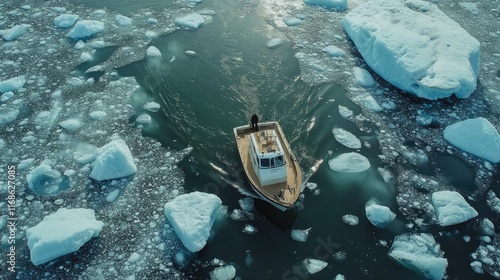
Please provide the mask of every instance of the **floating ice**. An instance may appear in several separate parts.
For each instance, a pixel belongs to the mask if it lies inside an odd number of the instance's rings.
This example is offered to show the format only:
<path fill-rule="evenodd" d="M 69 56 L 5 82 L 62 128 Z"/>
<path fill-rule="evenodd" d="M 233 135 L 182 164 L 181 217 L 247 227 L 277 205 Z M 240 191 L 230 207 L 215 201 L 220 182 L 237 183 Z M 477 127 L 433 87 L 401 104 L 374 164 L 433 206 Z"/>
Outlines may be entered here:
<path fill-rule="evenodd" d="M 161 108 L 160 104 L 159 104 L 155 102 L 146 102 L 143 106 L 144 109 L 151 112 L 155 112 L 159 111 L 160 107 Z"/>
<path fill-rule="evenodd" d="M 27 182 L 30 189 L 35 193 L 41 195 L 56 195 L 68 188 L 69 186 L 63 184 L 63 179 L 61 173 L 56 170 L 54 170 L 49 166 L 45 164 L 41 164 L 41 165 L 32 170 L 26 177 Z"/>
<path fill-rule="evenodd" d="M 116 22 L 121 26 L 127 27 L 132 25 L 133 21 L 131 18 L 121 15 L 117 15 L 115 18 Z"/>
<path fill-rule="evenodd" d="M 205 19 L 200 14 L 194 13 L 175 19 L 175 23 L 178 25 L 189 28 L 193 29 L 197 29 L 200 26 L 205 23 Z"/>
<path fill-rule="evenodd" d="M 134 174 L 137 170 L 131 153 L 128 147 L 124 141 L 120 139 L 114 140 L 98 149 L 94 153 L 95 159 L 92 164 L 92 170 L 90 177 L 99 181 L 120 178 Z"/>
<path fill-rule="evenodd" d="M 447 259 L 443 257 L 444 253 L 440 250 L 440 246 L 435 241 L 431 234 L 423 233 L 418 234 L 407 234 L 396 236 L 395 240 L 390 249 L 389 256 L 405 267 L 418 272 L 425 276 L 426 278 L 438 280 L 443 279 L 448 264 Z"/>
<path fill-rule="evenodd" d="M 149 57 L 161 57 L 162 55 L 161 51 L 157 48 L 155 46 L 151 46 L 147 49 L 146 54 L 146 56 Z"/>
<path fill-rule="evenodd" d="M 183 194 L 176 197 L 171 201 L 165 204 L 164 210 L 167 218 L 173 227 L 176 233 L 186 248 L 192 252 L 198 252 L 205 246 L 210 235 L 210 230 L 221 207 L 222 202 L 216 195 L 199 192 L 193 192 L 188 194 Z"/>
<path fill-rule="evenodd" d="M 456 147 L 474 155 L 495 163 L 500 162 L 500 135 L 494 126 L 485 118 L 480 117 L 478 118 L 465 120 L 448 126 L 443 130 L 443 135 L 446 140 Z"/>
<path fill-rule="evenodd" d="M 22 24 L 14 26 L 6 31 L 3 35 L 3 39 L 6 41 L 10 41 L 15 40 L 23 35 L 31 26 L 32 25 L 26 24 Z"/>
<path fill-rule="evenodd" d="M 356 216 L 351 214 L 347 214 L 342 217 L 342 221 L 347 224 L 353 226 L 358 225 L 359 222 L 359 218 Z"/>
<path fill-rule="evenodd" d="M 344 118 L 347 118 L 353 115 L 353 111 L 344 106 L 340 105 L 338 107 L 340 116 Z"/>
<path fill-rule="evenodd" d="M 470 265 L 473 271 L 476 273 L 480 274 L 484 274 L 484 269 L 483 271 L 482 263 L 478 261 L 473 261 Z"/>
<path fill-rule="evenodd" d="M 282 39 L 278 38 L 271 38 L 271 39 L 267 41 L 267 47 L 270 48 L 275 48 L 282 44 Z"/>
<path fill-rule="evenodd" d="M 144 113 L 140 115 L 136 118 L 136 122 L 140 124 L 148 124 L 150 123 L 152 119 L 150 115 L 146 113 Z"/>
<path fill-rule="evenodd" d="M 44 217 L 42 221 L 35 226 L 27 229 L 26 234 L 30 251 L 32 263 L 36 265 L 42 264 L 69 253 L 76 251 L 93 237 L 97 237 L 102 229 L 104 223 L 95 219 L 94 210 L 81 208 L 73 209 L 59 208 L 56 213 Z"/>
<path fill-rule="evenodd" d="M 89 113 L 90 118 L 94 120 L 101 120 L 107 117 L 109 115 L 106 112 L 98 110 L 99 111 L 93 111 Z"/>
<path fill-rule="evenodd" d="M 327 262 L 321 260 L 310 258 L 308 258 L 303 261 L 303 265 L 305 266 L 306 270 L 309 274 L 313 274 L 318 272 L 325 268 L 328 264 Z"/>
<path fill-rule="evenodd" d="M 292 229 L 291 232 L 291 236 L 294 240 L 302 242 L 306 242 L 309 234 L 311 230 L 311 228 L 306 229 L 302 230 L 298 229 Z"/>
<path fill-rule="evenodd" d="M 140 258 L 140 255 L 136 252 L 134 252 L 134 254 L 133 252 L 127 260 L 128 263 L 133 263 L 137 262 Z"/>
<path fill-rule="evenodd" d="M 0 93 L 3 93 L 11 91 L 16 91 L 24 86 L 26 82 L 25 75 L 16 77 L 0 82 Z"/>
<path fill-rule="evenodd" d="M 434 206 L 438 220 L 440 225 L 445 226 L 453 225 L 461 223 L 466 221 L 477 216 L 478 215 L 477 211 L 468 204 L 465 200 L 462 195 L 457 192 L 453 191 L 439 191 L 432 194 L 432 202 Z"/>
<path fill-rule="evenodd" d="M 366 87 L 371 87 L 375 86 L 375 81 L 372 76 L 366 69 L 359 67 L 354 67 L 353 70 L 354 79 L 359 86 Z"/>
<path fill-rule="evenodd" d="M 78 119 L 74 118 L 72 118 L 60 122 L 59 125 L 63 128 L 65 129 L 73 132 L 77 130 L 82 126 L 82 122 Z"/>
<path fill-rule="evenodd" d="M 332 131 L 334 137 L 338 142 L 346 147 L 353 149 L 360 149 L 361 147 L 361 141 L 353 134 L 341 128 L 333 128 Z"/>
<path fill-rule="evenodd" d="M 343 57 L 345 54 L 345 52 L 341 49 L 333 45 L 330 45 L 326 47 L 322 49 L 322 50 L 328 54 L 333 57 Z"/>
<path fill-rule="evenodd" d="M 382 228 L 385 227 L 393 221 L 396 216 L 396 214 L 391 211 L 388 207 L 380 205 L 375 204 L 371 204 L 365 208 L 365 212 L 368 219 L 374 226 Z"/>
<path fill-rule="evenodd" d="M 20 111 L 19 110 L 15 108 L 11 108 L 7 107 L 8 108 L 1 107 L 0 110 L 0 127 L 7 125 L 15 121 L 18 117 L 20 113 Z"/>
<path fill-rule="evenodd" d="M 231 265 L 226 265 L 224 266 L 215 268 L 214 270 L 210 272 L 210 279 L 213 280 L 229 280 L 233 279 L 236 275 L 236 269 Z"/>
<path fill-rule="evenodd" d="M 368 159 L 364 156 L 355 152 L 345 153 L 340 155 L 333 159 L 329 160 L 329 165 L 332 170 L 340 172 L 361 172 L 366 170 L 370 168 L 370 163 Z"/>
<path fill-rule="evenodd" d="M 79 18 L 79 16 L 78 15 L 70 14 L 62 14 L 54 18 L 54 25 L 55 25 L 60 28 L 68 28 L 74 25 L 75 23 Z"/>
<path fill-rule="evenodd" d="M 26 169 L 31 166 L 35 159 L 36 158 L 30 158 L 23 160 L 18 164 L 17 168 L 18 170 L 22 170 Z M 0 147 L 1 149 L 1 144 Z"/>
<path fill-rule="evenodd" d="M 251 197 L 245 197 L 240 199 L 239 198 L 238 202 L 241 209 L 245 211 L 253 211 L 254 205 L 254 199 Z"/>
<path fill-rule="evenodd" d="M 298 18 L 292 17 L 294 18 L 288 18 L 284 19 L 285 24 L 289 26 L 297 26 L 301 24 L 302 24 L 302 20 Z"/>
<path fill-rule="evenodd" d="M 67 35 L 69 37 L 72 39 L 83 39 L 94 35 L 103 31 L 105 27 L 104 23 L 94 20 L 82 20 L 77 22 Z"/>
<path fill-rule="evenodd" d="M 481 223 L 481 231 L 484 235 L 493 236 L 495 235 L 495 227 L 493 223 L 490 219 L 486 218 L 484 218 Z"/>
<path fill-rule="evenodd" d="M 115 201 L 118 196 L 120 192 L 119 189 L 116 189 L 109 193 L 106 197 L 106 201 L 110 202 L 110 203 L 114 201 Z"/>
<path fill-rule="evenodd" d="M 305 3 L 309 5 L 314 5 L 321 6 L 334 9 L 340 9 L 344 10 L 347 9 L 347 0 L 304 0 L 304 4 Z"/>
<path fill-rule="evenodd" d="M 249 224 L 246 224 L 243 230 L 241 231 L 248 234 L 254 234 L 258 232 L 258 229 L 253 226 Z"/>
<path fill-rule="evenodd" d="M 189 56 L 195 56 L 198 54 L 194 51 L 190 50 L 186 50 L 184 53 Z"/>
<path fill-rule="evenodd" d="M 361 100 L 364 106 L 368 109 L 374 112 L 379 112 L 383 110 L 383 109 L 373 97 L 374 96 L 368 95 Z"/>
<path fill-rule="evenodd" d="M 437 8 L 437 6 L 426 1 L 417 0 L 409 1 L 392 0 L 388 1 L 372 1 L 360 5 L 348 13 L 342 21 L 343 28 L 354 43 L 368 65 L 378 74 L 396 87 L 420 97 L 433 100 L 448 97 L 454 94 L 460 98 L 466 98 L 476 89 L 476 82 L 479 72 L 479 42 Z"/>

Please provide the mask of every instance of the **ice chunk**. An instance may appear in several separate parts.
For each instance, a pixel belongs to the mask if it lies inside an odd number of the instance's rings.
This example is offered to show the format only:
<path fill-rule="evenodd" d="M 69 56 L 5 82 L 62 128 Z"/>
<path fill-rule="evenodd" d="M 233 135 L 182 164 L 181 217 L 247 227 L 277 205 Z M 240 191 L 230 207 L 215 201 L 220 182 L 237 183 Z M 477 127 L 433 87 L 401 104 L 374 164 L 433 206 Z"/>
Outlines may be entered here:
<path fill-rule="evenodd" d="M 293 18 L 288 18 L 284 19 L 285 24 L 289 26 L 297 26 L 301 24 L 302 24 L 302 20 L 298 18 L 292 17 Z"/>
<path fill-rule="evenodd" d="M 36 265 L 42 264 L 61 256 L 76 251 L 88 241 L 92 238 L 98 236 L 103 226 L 103 222 L 96 220 L 94 210 L 81 208 L 73 209 L 59 208 L 56 213 L 44 217 L 42 221 L 35 226 L 26 230 L 26 235 L 32 263 Z"/>
<path fill-rule="evenodd" d="M 63 179 L 61 173 L 56 170 L 54 170 L 49 166 L 45 164 L 41 164 L 41 165 L 32 170 L 26 177 L 27 182 L 30 189 L 35 193 L 41 195 L 55 195 L 65 190 L 69 187 L 67 184 L 63 184 Z"/>
<path fill-rule="evenodd" d="M 144 109 L 151 112 L 155 112 L 159 111 L 160 107 L 161 108 L 160 104 L 159 104 L 155 102 L 148 102 L 143 105 L 143 107 Z"/>
<path fill-rule="evenodd" d="M 338 107 L 340 116 L 344 118 L 347 118 L 353 115 L 353 111 L 344 106 L 340 105 Z"/>
<path fill-rule="evenodd" d="M 69 37 L 72 39 L 83 39 L 94 35 L 103 31 L 105 27 L 104 23 L 101 22 L 96 20 L 82 20 L 78 22 L 77 22 L 67 35 Z"/>
<path fill-rule="evenodd" d="M 20 76 L 13 78 L 0 82 L 0 93 L 3 93 L 11 91 L 15 91 L 21 88 L 25 85 L 26 81 L 25 76 L 23 75 L 21 76 Z"/>
<path fill-rule="evenodd" d="M 457 23 L 440 11 L 436 5 L 423 0 L 402 1 L 398 0 L 378 1 L 372 0 L 359 5 L 345 16 L 342 22 L 343 28 L 354 43 L 366 62 L 376 73 L 396 87 L 420 97 L 432 100 L 449 97 L 453 94 L 460 98 L 466 98 L 476 89 L 476 81 L 479 74 L 479 42 L 471 36 Z"/>
<path fill-rule="evenodd" d="M 366 69 L 359 67 L 354 67 L 353 70 L 354 79 L 359 86 L 366 87 L 371 87 L 375 86 L 375 81 L 371 75 Z"/>
<path fill-rule="evenodd" d="M 17 119 L 20 114 L 20 112 L 19 110 L 15 108 L 11 108 L 7 107 L 7 108 L 4 107 L 0 107 L 0 127 L 7 125 L 13 122 Z"/>
<path fill-rule="evenodd" d="M 173 227 L 176 233 L 186 248 L 192 252 L 198 252 L 205 246 L 210 235 L 210 230 L 221 207 L 222 202 L 216 195 L 199 192 L 193 192 L 188 194 L 183 194 L 176 197 L 171 201 L 165 204 L 164 210 L 167 218 Z"/>
<path fill-rule="evenodd" d="M 54 23 L 57 27 L 62 28 L 68 28 L 74 25 L 75 23 L 79 18 L 79 16 L 78 15 L 70 14 L 62 14 L 54 18 Z"/>
<path fill-rule="evenodd" d="M 495 227 L 493 223 L 490 219 L 486 218 L 484 218 L 481 223 L 481 231 L 484 235 L 493 236 L 495 235 Z"/>
<path fill-rule="evenodd" d="M 98 110 L 99 111 L 93 111 L 89 113 L 90 118 L 94 120 L 99 120 L 103 119 L 109 115 L 106 112 Z"/>
<path fill-rule="evenodd" d="M 245 211 L 252 211 L 254 207 L 254 199 L 251 197 L 245 197 L 240 199 L 239 198 L 238 202 L 241 209 Z"/>
<path fill-rule="evenodd" d="M 23 160 L 18 164 L 17 169 L 22 170 L 23 170 L 29 167 L 34 162 L 35 158 L 29 158 L 24 160 Z"/>
<path fill-rule="evenodd" d="M 358 225 L 359 222 L 359 218 L 356 216 L 351 214 L 347 214 L 342 217 L 342 221 L 347 224 L 353 226 Z"/>
<path fill-rule="evenodd" d="M 139 115 L 136 120 L 137 123 L 142 124 L 146 124 L 150 123 L 152 119 L 150 115 L 146 113 L 142 113 L 144 114 Z"/>
<path fill-rule="evenodd" d="M 361 141 L 353 134 L 341 128 L 333 128 L 332 131 L 334 137 L 338 142 L 346 147 L 353 149 L 360 149 L 361 147 Z"/>
<path fill-rule="evenodd" d="M 395 240 L 390 249 L 389 256 L 405 267 L 418 272 L 425 276 L 426 278 L 438 280 L 443 279 L 448 264 L 447 259 L 443 257 L 443 253 L 431 234 L 423 233 L 418 234 L 407 234 L 396 236 Z"/>
<path fill-rule="evenodd" d="M 270 48 L 275 48 L 282 44 L 282 40 L 279 38 L 271 38 L 271 39 L 267 41 L 267 47 Z"/>
<path fill-rule="evenodd" d="M 297 241 L 303 242 L 307 241 L 308 236 L 311 230 L 311 228 L 306 229 L 302 230 L 298 229 L 292 229 L 291 232 L 291 238 Z"/>
<path fill-rule="evenodd" d="M 373 97 L 374 96 L 368 95 L 362 99 L 363 105 L 368 109 L 374 112 L 379 112 L 383 110 L 383 109 Z"/>
<path fill-rule="evenodd" d="M 361 172 L 370 169 L 370 163 L 368 159 L 362 155 L 355 152 L 350 153 L 345 153 L 340 155 L 333 159 L 329 160 L 329 165 L 332 170 L 340 172 Z"/>
<path fill-rule="evenodd" d="M 78 119 L 74 118 L 72 118 L 60 122 L 59 125 L 63 128 L 65 129 L 73 132 L 77 130 L 82 126 L 82 122 Z"/>
<path fill-rule="evenodd" d="M 132 25 L 133 21 L 131 18 L 121 15 L 117 15 L 115 18 L 116 22 L 121 26 L 127 27 Z"/>
<path fill-rule="evenodd" d="M 106 196 L 106 201 L 110 202 L 110 203 L 114 201 L 115 201 L 118 196 L 120 192 L 119 189 L 115 189 Z"/>
<path fill-rule="evenodd" d="M 210 279 L 213 280 L 230 280 L 234 278 L 236 274 L 236 269 L 231 265 L 226 265 L 224 266 L 215 268 L 214 270 L 210 272 Z"/>
<path fill-rule="evenodd" d="M 437 191 L 432 194 L 432 202 L 434 206 L 438 220 L 440 225 L 445 226 L 453 225 L 461 223 L 466 221 L 478 215 L 477 211 L 468 204 L 465 200 L 462 195 L 457 192 L 453 191 Z"/>
<path fill-rule="evenodd" d="M 310 258 L 308 258 L 303 261 L 303 265 L 305 266 L 306 270 L 309 274 L 313 274 L 318 272 L 325 268 L 328 264 L 327 262 L 321 260 Z"/>
<path fill-rule="evenodd" d="M 194 51 L 190 50 L 186 50 L 184 53 L 189 56 L 195 56 L 198 54 Z"/>
<path fill-rule="evenodd" d="M 391 211 L 388 207 L 380 205 L 375 204 L 371 204 L 365 208 L 365 212 L 368 219 L 373 225 L 380 228 L 385 227 L 393 221 L 396 216 L 396 214 Z"/>
<path fill-rule="evenodd" d="M 197 29 L 200 26 L 205 23 L 205 21 L 204 17 L 199 14 L 195 13 L 193 13 L 188 15 L 175 19 L 175 23 L 178 25 L 189 28 L 193 29 Z"/>
<path fill-rule="evenodd" d="M 147 49 L 146 54 L 146 56 L 149 57 L 161 57 L 162 55 L 161 51 L 157 48 L 155 46 L 151 46 Z"/>
<path fill-rule="evenodd" d="M 253 226 L 249 224 L 246 224 L 243 230 L 241 231 L 248 234 L 254 234 L 258 232 L 258 229 Z"/>
<path fill-rule="evenodd" d="M 470 265 L 473 271 L 476 273 L 480 274 L 484 274 L 484 269 L 483 271 L 482 263 L 478 261 L 473 261 Z"/>
<path fill-rule="evenodd" d="M 322 49 L 322 50 L 328 54 L 333 57 L 343 57 L 345 54 L 345 52 L 341 49 L 333 45 L 330 45 L 326 47 Z"/>
<path fill-rule="evenodd" d="M 343 10 L 347 9 L 347 0 L 304 0 L 304 4 L 305 3 L 309 5 L 314 5 L 321 6 L 334 9 L 339 9 Z"/>
<path fill-rule="evenodd" d="M 136 252 L 134 252 L 134 254 L 133 252 L 127 260 L 127 262 L 131 263 L 135 263 L 136 262 L 140 259 L 140 255 Z"/>
<path fill-rule="evenodd" d="M 22 24 L 14 26 L 6 31 L 3 35 L 3 39 L 6 41 L 10 41 L 15 40 L 23 35 L 31 26 L 32 25 L 26 24 Z"/>
<path fill-rule="evenodd" d="M 95 159 L 92 164 L 92 170 L 90 177 L 99 181 L 120 178 L 134 174 L 137 170 L 133 157 L 128 147 L 124 141 L 120 139 L 114 140 L 98 149 L 94 153 Z"/>
<path fill-rule="evenodd" d="M 478 118 L 465 120 L 448 126 L 443 130 L 443 135 L 446 140 L 456 147 L 474 155 L 495 163 L 500 162 L 500 135 L 494 126 L 485 118 L 480 117 Z"/>

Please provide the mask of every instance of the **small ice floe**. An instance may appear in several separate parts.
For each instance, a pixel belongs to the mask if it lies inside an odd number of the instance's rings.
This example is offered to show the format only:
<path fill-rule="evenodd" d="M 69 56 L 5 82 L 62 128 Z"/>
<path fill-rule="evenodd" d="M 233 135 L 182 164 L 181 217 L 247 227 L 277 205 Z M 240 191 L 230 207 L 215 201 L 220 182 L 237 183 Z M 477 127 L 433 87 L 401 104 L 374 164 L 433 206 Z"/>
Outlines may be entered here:
<path fill-rule="evenodd" d="M 26 24 L 21 24 L 12 27 L 6 31 L 3 35 L 3 39 L 6 41 L 11 41 L 15 40 L 23 35 L 31 26 L 32 25 Z"/>
<path fill-rule="evenodd" d="M 291 231 L 291 235 L 292 239 L 298 241 L 302 242 L 306 242 L 309 234 L 311 230 L 311 228 L 308 228 L 303 230 L 297 229 L 292 229 Z"/>
<path fill-rule="evenodd" d="M 175 19 L 175 24 L 179 25 L 180 26 L 195 29 L 199 28 L 201 25 L 205 23 L 205 21 L 204 17 L 199 14 L 195 13 L 192 13 Z"/>
<path fill-rule="evenodd" d="M 438 280 L 443 279 L 448 264 L 447 259 L 443 257 L 444 253 L 440 250 L 440 246 L 435 241 L 434 237 L 430 234 L 424 233 L 418 234 L 405 234 L 397 236 L 394 241 L 389 252 L 390 257 L 405 267 L 419 273 L 429 279 L 433 279 Z"/>
<path fill-rule="evenodd" d="M 20 111 L 19 110 L 15 108 L 5 107 L 0 107 L 0 127 L 13 123 L 19 116 L 20 115 Z"/>
<path fill-rule="evenodd" d="M 82 20 L 77 22 L 67 35 L 69 38 L 74 39 L 83 39 L 94 35 L 103 31 L 105 27 L 104 23 L 94 20 Z"/>
<path fill-rule="evenodd" d="M 161 51 L 157 48 L 155 46 L 151 46 L 147 49 L 146 54 L 146 56 L 149 57 L 161 57 L 162 55 Z"/>
<path fill-rule="evenodd" d="M 161 107 L 159 103 L 153 102 L 146 102 L 145 104 L 144 102 L 143 109 L 144 109 L 151 112 L 158 112 Z"/>
<path fill-rule="evenodd" d="M 248 212 L 253 211 L 254 207 L 254 199 L 251 197 L 245 197 L 240 199 L 239 198 L 238 202 L 241 209 Z"/>
<path fill-rule="evenodd" d="M 210 280 L 229 280 L 233 279 L 236 275 L 236 269 L 231 265 L 226 265 L 224 266 L 218 267 L 214 269 L 214 270 L 210 272 Z"/>
<path fill-rule="evenodd" d="M 56 195 L 67 189 L 69 187 L 69 183 L 64 185 L 63 178 L 60 172 L 51 168 L 50 166 L 45 164 L 41 164 L 30 172 L 26 177 L 27 182 L 30 189 L 35 193 L 39 195 Z"/>
<path fill-rule="evenodd" d="M 462 195 L 457 192 L 453 191 L 438 191 L 433 193 L 432 194 L 432 203 L 435 209 L 438 220 L 440 225 L 445 226 L 453 225 L 461 223 L 466 221 L 477 216 L 478 212 L 468 204 L 465 200 Z"/>
<path fill-rule="evenodd" d="M 198 54 L 194 51 L 190 50 L 186 50 L 185 53 L 186 55 L 191 56 L 195 56 Z"/>
<path fill-rule="evenodd" d="M 78 119 L 74 118 L 70 118 L 60 122 L 59 125 L 60 126 L 65 129 L 72 132 L 76 131 L 82 126 L 82 122 Z"/>
<path fill-rule="evenodd" d="M 95 159 L 92 163 L 92 170 L 90 177 L 99 181 L 120 178 L 134 174 L 137 170 L 133 157 L 126 143 L 123 140 L 120 139 L 114 140 L 107 144 L 96 150 L 93 155 Z"/>
<path fill-rule="evenodd" d="M 340 116 L 346 119 L 352 116 L 353 115 L 353 111 L 344 106 L 340 105 L 338 107 Z"/>
<path fill-rule="evenodd" d="M 343 57 L 345 54 L 345 52 L 341 49 L 333 45 L 331 45 L 324 47 L 322 50 L 328 54 L 333 57 Z"/>
<path fill-rule="evenodd" d="M 347 214 L 342 217 L 342 221 L 347 224 L 353 226 L 355 226 L 359 224 L 359 218 L 356 216 L 351 214 Z"/>
<path fill-rule="evenodd" d="M 396 215 L 395 213 L 394 213 L 386 206 L 379 205 L 375 203 L 371 203 L 369 202 L 366 207 L 365 210 L 366 215 L 369 221 L 375 226 L 381 228 L 385 227 L 389 224 L 395 219 Z"/>
<path fill-rule="evenodd" d="M 106 201 L 110 202 L 110 203 L 114 201 L 115 201 L 118 196 L 120 192 L 119 189 L 116 189 L 109 193 L 106 197 Z"/>
<path fill-rule="evenodd" d="M 140 115 L 136 118 L 136 122 L 140 124 L 147 124 L 151 123 L 152 119 L 150 115 L 146 113 L 144 113 Z"/>
<path fill-rule="evenodd" d="M 367 170 L 371 167 L 369 160 L 361 154 L 354 152 L 349 153 L 345 153 L 340 155 L 333 159 L 329 160 L 329 165 L 332 170 L 340 172 L 362 172 Z"/>
<path fill-rule="evenodd" d="M 372 95 L 368 95 L 361 99 L 362 105 L 373 112 L 379 112 L 383 110 L 383 109 L 373 97 Z"/>
<path fill-rule="evenodd" d="M 42 221 L 35 226 L 26 230 L 27 243 L 30 250 L 30 255 L 32 263 L 36 265 L 42 264 L 69 253 L 75 252 L 93 237 L 97 237 L 100 233 L 104 223 L 96 220 L 94 210 L 81 208 L 73 209 L 59 208 L 56 213 L 44 217 Z"/>
<path fill-rule="evenodd" d="M 328 264 L 327 262 L 321 260 L 310 258 L 308 258 L 303 261 L 303 264 L 308 274 L 313 274 L 318 272 L 325 268 Z"/>
<path fill-rule="evenodd" d="M 353 70 L 354 79 L 359 86 L 366 87 L 371 87 L 375 86 L 375 81 L 372 76 L 366 69 L 359 67 L 354 67 Z"/>
<path fill-rule="evenodd" d="M 24 75 L 16 77 L 6 80 L 0 82 L 0 93 L 3 93 L 11 91 L 16 91 L 23 87 L 25 85 L 26 81 L 26 79 Z"/>
<path fill-rule="evenodd" d="M 171 201 L 166 203 L 164 207 L 164 211 L 165 215 L 174 229 L 177 235 L 185 247 L 192 252 L 198 252 L 205 246 L 209 237 L 212 226 L 221 208 L 222 202 L 216 195 L 199 192 L 191 192 L 193 193 L 183 194 L 176 197 Z"/>
<path fill-rule="evenodd" d="M 361 142 L 355 135 L 344 129 L 335 127 L 337 128 L 332 128 L 332 132 L 334 136 L 334 137 L 339 143 L 348 148 L 355 149 L 360 149 L 361 147 Z"/>
<path fill-rule="evenodd" d="M 294 17 L 290 18 L 288 18 L 284 19 L 285 24 L 288 26 L 297 26 L 301 24 L 302 24 L 302 20 L 298 18 Z"/>
<path fill-rule="evenodd" d="M 486 218 L 484 218 L 481 222 L 481 227 L 480 225 L 481 231 L 481 233 L 488 236 L 494 236 L 495 234 L 495 227 L 493 223 L 490 219 Z"/>
<path fill-rule="evenodd" d="M 278 38 L 271 38 L 271 39 L 267 41 L 267 47 L 270 48 L 275 48 L 282 44 L 282 39 Z"/>
<path fill-rule="evenodd" d="M 448 126 L 443 130 L 443 135 L 446 140 L 456 147 L 466 152 L 495 163 L 500 162 L 500 135 L 494 126 L 485 118 L 480 117 L 478 118 L 465 120 Z"/>
<path fill-rule="evenodd" d="M 89 117 L 94 120 L 101 120 L 107 117 L 108 115 L 107 113 L 103 111 L 97 110 L 98 111 L 93 111 L 89 113 Z"/>
<path fill-rule="evenodd" d="M 249 234 L 256 234 L 258 231 L 258 229 L 251 225 L 250 224 L 246 224 L 242 231 L 243 232 Z"/>
<path fill-rule="evenodd" d="M 54 18 L 54 25 L 55 25 L 60 28 L 68 28 L 74 25 L 79 18 L 79 16 L 78 15 L 70 14 L 62 14 Z"/>
<path fill-rule="evenodd" d="M 117 15 L 115 18 L 115 19 L 119 26 L 127 27 L 132 25 L 133 21 L 131 18 L 121 15 Z"/>

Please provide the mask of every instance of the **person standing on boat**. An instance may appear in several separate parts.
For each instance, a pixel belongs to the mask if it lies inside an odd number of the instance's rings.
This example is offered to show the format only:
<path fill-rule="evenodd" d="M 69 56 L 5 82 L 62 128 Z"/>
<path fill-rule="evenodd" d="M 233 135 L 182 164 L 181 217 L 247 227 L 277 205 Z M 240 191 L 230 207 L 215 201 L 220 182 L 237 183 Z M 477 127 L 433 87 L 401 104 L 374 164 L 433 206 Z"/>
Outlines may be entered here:
<path fill-rule="evenodd" d="M 256 130 L 258 130 L 258 116 L 255 114 L 253 114 L 251 118 L 251 127 L 255 129 Z"/>

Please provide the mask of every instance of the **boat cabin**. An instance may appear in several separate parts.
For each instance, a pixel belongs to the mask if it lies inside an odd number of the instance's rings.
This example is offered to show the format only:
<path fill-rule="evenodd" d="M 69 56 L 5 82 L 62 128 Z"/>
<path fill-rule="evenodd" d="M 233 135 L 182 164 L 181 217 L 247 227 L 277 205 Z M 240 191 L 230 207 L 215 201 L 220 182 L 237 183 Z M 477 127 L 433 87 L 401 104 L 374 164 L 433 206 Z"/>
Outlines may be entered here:
<path fill-rule="evenodd" d="M 287 181 L 287 172 L 285 158 L 285 153 L 279 138 L 275 130 L 273 129 L 267 129 L 263 130 L 257 131 L 250 134 L 249 153 L 253 168 L 262 186 L 270 185 Z"/>

